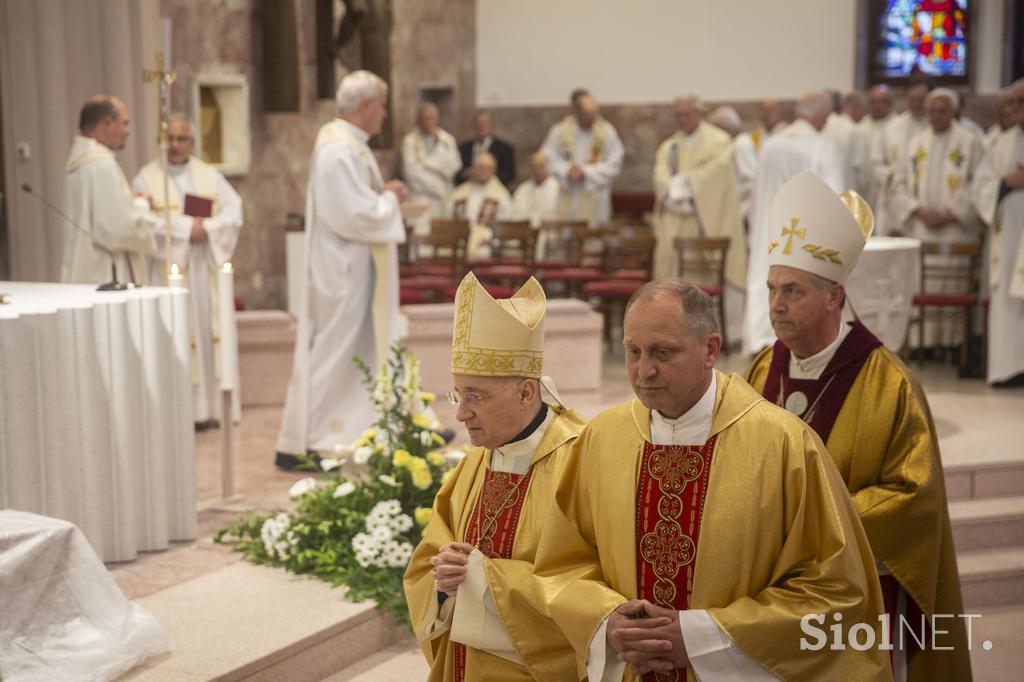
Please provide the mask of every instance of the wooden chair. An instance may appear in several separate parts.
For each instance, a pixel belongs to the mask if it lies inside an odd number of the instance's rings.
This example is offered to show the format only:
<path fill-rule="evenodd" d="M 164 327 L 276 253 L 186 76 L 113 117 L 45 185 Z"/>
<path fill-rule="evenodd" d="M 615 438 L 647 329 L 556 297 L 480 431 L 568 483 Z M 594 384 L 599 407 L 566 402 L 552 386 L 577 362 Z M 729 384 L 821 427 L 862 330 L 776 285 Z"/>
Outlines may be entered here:
<path fill-rule="evenodd" d="M 973 307 L 978 303 L 981 247 L 979 242 L 963 242 L 945 243 L 924 241 L 921 246 L 921 278 L 918 293 L 913 296 L 913 306 L 919 313 L 910 320 L 910 329 L 916 324 L 918 328 L 918 363 L 923 366 L 925 318 L 929 310 L 933 310 L 940 318 L 950 311 L 963 316 L 963 337 L 960 347 L 959 369 L 962 374 L 967 370 L 968 348 L 972 332 Z"/>
<path fill-rule="evenodd" d="M 650 279 L 653 266 L 653 255 L 656 239 L 650 230 L 628 234 L 609 234 L 604 237 L 604 263 L 605 279 L 584 284 L 581 289 L 581 294 L 584 299 L 591 300 L 604 316 L 604 336 L 611 348 L 613 321 L 621 320 L 626 303 L 633 294 Z M 613 273 L 642 273 L 642 276 L 631 278 L 612 278 Z"/>
<path fill-rule="evenodd" d="M 692 238 L 683 237 L 674 239 L 674 246 L 677 252 L 678 275 L 701 289 L 716 301 L 718 309 L 719 323 L 722 340 L 722 351 L 728 354 L 728 341 L 726 329 L 725 304 L 725 274 L 726 260 L 730 242 L 729 237 L 715 238 Z"/>
<path fill-rule="evenodd" d="M 546 292 L 550 295 L 556 287 L 564 290 L 569 297 L 578 297 L 579 287 L 588 282 L 603 279 L 604 271 L 599 262 L 584 266 L 585 242 L 594 236 L 585 222 L 561 222 L 541 225 L 538 242 L 538 252 L 540 256 L 535 262 L 538 280 L 544 285 Z"/>
<path fill-rule="evenodd" d="M 521 284 L 533 274 L 537 234 L 528 221 L 498 221 L 492 227 L 492 237 L 490 241 L 491 258 L 480 262 L 470 263 L 470 268 L 481 282 L 499 282 L 510 286 L 515 283 Z"/>
<path fill-rule="evenodd" d="M 440 299 L 442 294 L 450 287 L 458 284 L 464 274 L 466 265 L 466 247 L 469 235 L 469 222 L 462 220 L 445 220 L 435 219 L 430 222 L 430 232 L 425 235 L 410 233 L 408 245 L 411 273 L 400 277 L 400 290 L 407 290 L 406 299 L 421 298 L 407 292 L 418 291 L 433 299 Z"/>

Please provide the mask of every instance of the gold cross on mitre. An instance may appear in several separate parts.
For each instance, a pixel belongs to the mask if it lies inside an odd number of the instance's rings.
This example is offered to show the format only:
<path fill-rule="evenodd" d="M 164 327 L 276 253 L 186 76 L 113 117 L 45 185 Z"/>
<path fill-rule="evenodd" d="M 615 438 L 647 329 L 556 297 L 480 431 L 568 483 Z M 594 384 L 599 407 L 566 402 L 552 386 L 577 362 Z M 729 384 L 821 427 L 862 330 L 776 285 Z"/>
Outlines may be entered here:
<path fill-rule="evenodd" d="M 806 228 L 795 229 L 799 223 L 799 219 L 795 217 L 791 219 L 791 226 L 789 227 L 783 226 L 780 236 L 787 238 L 787 240 L 783 250 L 783 255 L 790 255 L 792 252 L 792 245 L 793 237 L 796 236 L 802 239 L 805 239 L 806 233 Z"/>
<path fill-rule="evenodd" d="M 167 145 L 167 129 L 171 100 L 171 86 L 176 78 L 176 70 L 164 68 L 164 57 L 162 53 L 155 54 L 156 69 L 143 69 L 143 78 L 144 82 L 158 81 L 158 101 L 160 117 L 160 123 L 159 142 L 162 148 Z"/>

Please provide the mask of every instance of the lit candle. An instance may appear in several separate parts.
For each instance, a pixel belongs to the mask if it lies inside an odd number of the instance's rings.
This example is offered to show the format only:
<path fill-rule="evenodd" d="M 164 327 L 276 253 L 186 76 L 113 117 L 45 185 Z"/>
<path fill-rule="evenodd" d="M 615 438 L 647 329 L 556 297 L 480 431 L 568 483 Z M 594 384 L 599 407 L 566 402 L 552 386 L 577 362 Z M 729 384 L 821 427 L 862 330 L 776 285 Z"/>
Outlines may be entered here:
<path fill-rule="evenodd" d="M 181 272 L 177 264 L 172 264 L 170 270 L 168 277 L 168 286 L 173 287 L 184 288 L 184 276 Z"/>
<path fill-rule="evenodd" d="M 227 261 L 218 273 L 219 293 L 219 311 L 221 374 L 220 381 L 222 390 L 229 391 L 236 389 L 237 359 L 237 333 L 234 304 L 233 273 L 231 263 Z M 229 414 L 221 418 L 230 418 Z"/>

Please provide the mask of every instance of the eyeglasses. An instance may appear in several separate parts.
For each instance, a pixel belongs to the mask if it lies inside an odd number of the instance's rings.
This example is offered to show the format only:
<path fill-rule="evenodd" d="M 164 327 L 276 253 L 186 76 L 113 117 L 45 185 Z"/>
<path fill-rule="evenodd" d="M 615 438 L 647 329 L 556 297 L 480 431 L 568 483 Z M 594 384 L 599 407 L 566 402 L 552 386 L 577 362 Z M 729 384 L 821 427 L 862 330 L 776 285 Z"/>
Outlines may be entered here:
<path fill-rule="evenodd" d="M 463 402 L 472 407 L 480 407 L 489 396 L 480 392 L 471 389 L 463 392 L 457 389 L 453 389 L 446 394 L 447 398 L 452 405 L 458 405 Z"/>

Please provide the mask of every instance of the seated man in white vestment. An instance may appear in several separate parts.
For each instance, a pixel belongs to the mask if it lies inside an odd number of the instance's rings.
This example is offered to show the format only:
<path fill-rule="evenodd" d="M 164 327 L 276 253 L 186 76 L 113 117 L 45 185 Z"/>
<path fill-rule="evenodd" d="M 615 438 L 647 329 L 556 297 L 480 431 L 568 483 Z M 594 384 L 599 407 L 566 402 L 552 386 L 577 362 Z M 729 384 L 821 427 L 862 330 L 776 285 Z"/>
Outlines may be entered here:
<path fill-rule="evenodd" d="M 845 176 L 843 160 L 834 142 L 821 134 L 832 110 L 832 102 L 827 92 L 811 91 L 801 96 L 796 107 L 797 120 L 767 142 L 761 152 L 754 197 L 753 220 L 748 239 L 750 253 L 747 272 L 747 301 L 761 301 L 767 298 L 768 242 L 778 236 L 780 226 L 769 224 L 768 210 L 778 190 L 790 179 L 805 170 L 812 170 L 839 194 L 849 186 Z M 774 343 L 776 337 L 770 321 L 768 308 L 761 305 L 746 305 L 743 328 L 743 354 L 753 354 Z M 799 238 L 806 229 L 797 222 L 785 227 Z"/>
<path fill-rule="evenodd" d="M 521 183 L 515 190 L 512 196 L 512 217 L 518 220 L 529 220 L 533 227 L 538 228 L 545 222 L 555 219 L 559 189 L 558 181 L 549 173 L 547 157 L 543 151 L 537 151 L 530 157 L 531 178 Z"/>
<path fill-rule="evenodd" d="M 128 113 L 123 102 L 109 95 L 97 95 L 90 98 L 80 110 L 79 134 L 75 136 L 65 167 L 64 211 L 71 221 L 65 221 L 61 282 L 96 284 L 110 282 L 112 273 L 112 260 L 117 264 L 117 280 L 146 283 L 148 279 L 146 256 L 155 251 L 152 216 L 145 198 L 133 198 L 127 180 L 113 153 L 123 148 L 129 133 Z"/>
<path fill-rule="evenodd" d="M 156 230 L 157 249 L 151 267 L 151 284 L 163 285 L 165 248 L 164 209 L 169 209 L 171 230 L 171 262 L 182 270 L 191 294 L 193 356 L 194 420 L 199 430 L 213 426 L 221 416 L 214 339 L 222 338 L 215 326 L 219 321 L 216 314 L 218 304 L 217 271 L 232 258 L 243 221 L 241 198 L 218 170 L 193 155 L 194 135 L 189 119 L 181 115 L 172 115 L 168 122 L 168 176 L 166 183 L 170 196 L 165 196 L 165 177 L 160 159 L 155 159 L 142 168 L 132 181 L 132 191 L 148 195 L 153 208 L 161 220 Z M 240 420 L 240 398 L 236 389 L 232 402 L 233 420 Z"/>
<path fill-rule="evenodd" d="M 504 220 L 509 216 L 511 208 L 511 198 L 507 189 L 496 176 L 497 162 L 489 152 L 482 152 L 474 158 L 470 180 L 459 185 L 453 195 L 453 219 L 470 221 L 470 234 L 467 246 L 467 259 L 472 261 L 490 257 L 489 243 L 493 235 L 491 225 L 498 220 Z"/>
<path fill-rule="evenodd" d="M 1010 96 L 1016 120 L 1016 126 L 1003 132 L 989 148 L 976 172 L 974 192 L 976 206 L 981 217 L 989 227 L 990 254 L 988 271 L 990 298 L 986 380 L 993 385 L 1019 385 L 1024 382 L 1024 78 L 1012 84 Z"/>
<path fill-rule="evenodd" d="M 355 361 L 359 357 L 375 374 L 392 343 L 405 335 L 405 320 L 399 312 L 397 246 L 406 239 L 399 203 L 406 197 L 406 186 L 399 180 L 384 181 L 367 141 L 379 131 L 386 115 L 387 83 L 368 71 L 354 71 L 342 78 L 336 97 L 339 116 L 320 128 L 312 154 L 306 206 L 306 293 L 300 309 L 292 375 L 282 418 L 282 427 L 277 446 L 277 466 L 295 466 L 298 455 L 352 443 L 377 417 Z"/>
<path fill-rule="evenodd" d="M 550 170 L 560 185 L 556 217 L 565 220 L 583 220 L 593 227 L 606 224 L 611 214 L 611 186 L 621 171 L 624 149 L 615 128 L 601 116 L 597 101 L 588 91 L 580 89 L 573 92 L 571 99 L 571 113 L 550 128 L 542 147 L 549 161 Z"/>
<path fill-rule="evenodd" d="M 410 200 L 420 201 L 429 204 L 430 208 L 417 225 L 417 231 L 428 229 L 430 218 L 441 218 L 450 215 L 453 189 L 453 179 L 462 164 L 456 140 L 451 134 L 440 127 L 438 108 L 432 102 L 419 105 L 416 126 L 404 136 L 401 149 L 402 170 L 410 195 Z"/>
<path fill-rule="evenodd" d="M 907 236 L 925 241 L 949 243 L 958 242 L 980 242 L 982 226 L 971 200 L 971 186 L 975 170 L 984 152 L 984 147 L 979 137 L 956 121 L 954 117 L 958 107 L 958 95 L 950 89 L 938 88 L 926 95 L 926 108 L 930 123 L 928 128 L 911 138 L 894 176 L 891 212 L 891 227 Z M 935 324 L 935 317 L 926 317 L 923 347 L 945 348 L 959 345 L 962 340 L 962 318 L 944 315 L 941 324 Z M 948 290 L 955 282 L 945 279 L 941 281 L 924 281 L 928 291 Z M 915 335 L 909 342 L 917 344 L 918 340 Z"/>

